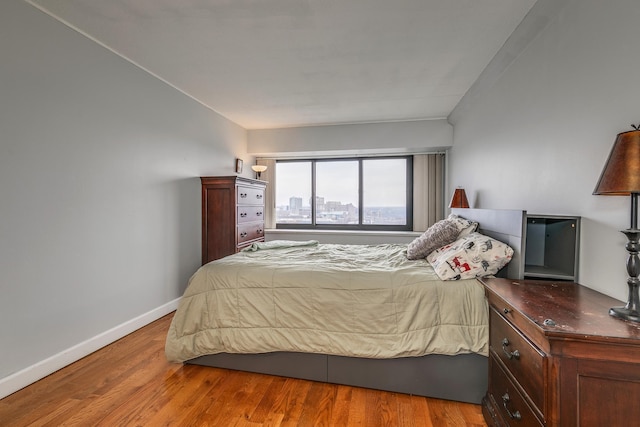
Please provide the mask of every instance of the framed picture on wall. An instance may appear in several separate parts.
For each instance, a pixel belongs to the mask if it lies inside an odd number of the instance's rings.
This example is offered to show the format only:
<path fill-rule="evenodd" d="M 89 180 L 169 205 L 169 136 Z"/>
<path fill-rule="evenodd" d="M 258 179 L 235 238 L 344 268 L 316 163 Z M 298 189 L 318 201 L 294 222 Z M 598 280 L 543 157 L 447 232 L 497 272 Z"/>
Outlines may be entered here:
<path fill-rule="evenodd" d="M 239 158 L 236 158 L 236 163 L 235 170 L 236 168 L 236 173 L 242 173 L 243 169 L 243 160 Z"/>

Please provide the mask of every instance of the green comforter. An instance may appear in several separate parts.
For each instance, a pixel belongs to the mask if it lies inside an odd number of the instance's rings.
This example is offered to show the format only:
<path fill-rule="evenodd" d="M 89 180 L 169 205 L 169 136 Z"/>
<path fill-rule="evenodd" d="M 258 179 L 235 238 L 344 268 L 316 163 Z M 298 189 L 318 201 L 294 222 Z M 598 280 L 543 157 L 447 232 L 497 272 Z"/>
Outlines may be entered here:
<path fill-rule="evenodd" d="M 409 261 L 406 256 L 406 245 L 345 245 L 277 241 L 254 245 L 245 251 L 205 264 L 192 277 L 172 321 L 166 340 L 166 354 L 169 361 L 180 362 L 207 354 L 226 353 L 260 353 L 278 351 L 306 352 L 372 358 L 389 358 L 419 356 L 432 353 L 443 354 L 478 353 L 486 355 L 488 351 L 488 309 L 481 284 L 474 280 L 442 282 L 425 260 Z"/>

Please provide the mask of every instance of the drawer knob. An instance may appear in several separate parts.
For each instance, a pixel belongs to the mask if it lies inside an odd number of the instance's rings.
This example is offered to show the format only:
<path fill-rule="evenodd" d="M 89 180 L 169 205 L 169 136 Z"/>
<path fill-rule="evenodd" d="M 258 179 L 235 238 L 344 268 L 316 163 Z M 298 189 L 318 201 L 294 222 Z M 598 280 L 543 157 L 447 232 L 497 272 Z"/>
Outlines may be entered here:
<path fill-rule="evenodd" d="M 263 213 L 260 211 L 255 213 L 257 214 L 255 215 L 259 216 L 262 216 Z"/>
<path fill-rule="evenodd" d="M 507 347 L 511 344 L 507 338 L 502 339 L 502 349 L 505 354 L 508 358 L 509 359 L 519 359 L 520 355 L 518 350 L 517 349 L 513 351 L 510 352 Z"/>
<path fill-rule="evenodd" d="M 245 212 L 241 212 L 240 215 L 240 217 L 246 217 L 247 215 L 247 213 Z"/>
<path fill-rule="evenodd" d="M 246 198 L 247 197 L 247 193 L 240 193 L 240 197 L 242 198 Z"/>
<path fill-rule="evenodd" d="M 509 408 L 508 409 L 508 405 L 510 402 L 510 397 L 508 393 L 506 393 L 502 396 L 503 404 L 504 408 L 508 415 L 511 419 L 519 420 L 522 418 L 520 413 L 517 409 L 515 412 L 511 412 Z"/>
<path fill-rule="evenodd" d="M 262 194 L 257 194 L 256 197 L 258 199 L 262 199 L 263 198 Z"/>
<path fill-rule="evenodd" d="M 508 314 L 511 310 L 508 308 L 504 308 L 503 311 L 504 314 Z"/>
<path fill-rule="evenodd" d="M 240 235 L 240 237 L 246 237 L 247 235 L 247 233 L 245 232 L 241 232 Z"/>

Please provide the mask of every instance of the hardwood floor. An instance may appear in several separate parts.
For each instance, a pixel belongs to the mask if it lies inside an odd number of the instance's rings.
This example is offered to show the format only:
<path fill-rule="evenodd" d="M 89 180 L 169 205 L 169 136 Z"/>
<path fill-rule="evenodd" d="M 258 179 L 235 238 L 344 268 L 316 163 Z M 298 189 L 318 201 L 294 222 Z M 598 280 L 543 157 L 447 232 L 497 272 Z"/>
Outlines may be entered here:
<path fill-rule="evenodd" d="M 189 365 L 169 364 L 164 357 L 164 339 L 171 319 L 172 313 L 28 387 L 0 400 L 0 426 L 6 426 L 230 426 L 249 427 L 274 426 L 486 426 L 479 405 L 468 404 L 367 389 Z"/>

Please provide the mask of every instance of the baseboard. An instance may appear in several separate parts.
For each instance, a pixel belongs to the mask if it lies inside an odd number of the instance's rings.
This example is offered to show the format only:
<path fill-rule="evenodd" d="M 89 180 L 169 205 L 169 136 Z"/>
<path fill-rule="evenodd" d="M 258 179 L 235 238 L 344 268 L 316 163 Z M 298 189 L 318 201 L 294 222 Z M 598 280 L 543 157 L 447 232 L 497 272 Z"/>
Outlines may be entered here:
<path fill-rule="evenodd" d="M 101 348 L 115 341 L 177 309 L 179 298 L 178 298 L 100 334 L 50 357 L 0 380 L 0 399 L 5 397 L 88 355 Z"/>

